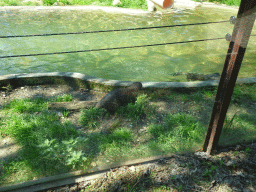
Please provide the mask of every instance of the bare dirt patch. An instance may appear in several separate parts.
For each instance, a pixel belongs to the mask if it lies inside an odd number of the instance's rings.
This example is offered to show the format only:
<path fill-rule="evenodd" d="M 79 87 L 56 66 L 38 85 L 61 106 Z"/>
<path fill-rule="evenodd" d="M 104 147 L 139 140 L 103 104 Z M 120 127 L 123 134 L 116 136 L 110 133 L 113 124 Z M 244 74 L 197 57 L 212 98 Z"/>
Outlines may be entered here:
<path fill-rule="evenodd" d="M 199 152 L 182 155 L 174 155 L 169 158 L 164 158 L 153 163 L 149 163 L 145 165 L 125 166 L 111 170 L 105 174 L 102 178 L 78 183 L 61 187 L 55 189 L 45 190 L 48 192 L 73 191 L 145 191 L 217 191 L 221 192 L 232 191 L 255 192 L 256 188 L 256 145 L 250 144 L 252 145 L 239 145 L 235 147 L 224 148 L 217 151 L 215 155 L 211 156 L 206 156 Z"/>

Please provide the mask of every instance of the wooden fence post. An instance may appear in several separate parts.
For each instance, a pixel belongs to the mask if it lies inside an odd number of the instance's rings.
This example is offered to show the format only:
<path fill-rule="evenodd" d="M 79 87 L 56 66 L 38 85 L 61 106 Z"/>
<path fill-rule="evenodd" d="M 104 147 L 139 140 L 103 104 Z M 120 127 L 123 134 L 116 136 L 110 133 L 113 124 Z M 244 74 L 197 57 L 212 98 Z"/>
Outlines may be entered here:
<path fill-rule="evenodd" d="M 255 21 L 256 13 L 256 0 L 242 0 L 239 9 L 235 25 L 233 31 L 231 40 L 224 65 L 216 96 L 211 118 L 206 136 L 204 145 L 203 150 L 209 155 L 211 154 L 213 149 L 215 149 L 219 140 L 223 125 L 230 102 L 230 101 L 236 81 L 240 68 L 246 49 L 251 33 Z"/>

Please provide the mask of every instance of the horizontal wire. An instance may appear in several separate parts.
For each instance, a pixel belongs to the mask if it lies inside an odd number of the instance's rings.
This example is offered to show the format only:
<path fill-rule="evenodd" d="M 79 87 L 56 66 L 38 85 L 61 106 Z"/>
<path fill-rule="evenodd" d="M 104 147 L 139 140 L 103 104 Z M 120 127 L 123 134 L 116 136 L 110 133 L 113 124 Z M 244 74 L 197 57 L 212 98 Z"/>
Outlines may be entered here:
<path fill-rule="evenodd" d="M 124 31 L 138 30 L 153 29 L 162 28 L 175 27 L 186 26 L 197 25 L 210 24 L 219 23 L 230 22 L 230 20 L 225 20 L 227 21 L 208 22 L 199 23 L 185 24 L 170 25 L 164 26 L 145 27 L 134 28 L 120 29 L 108 30 L 90 31 L 80 32 L 62 33 L 57 33 L 45 34 L 29 35 L 25 35 L 7 36 L 0 36 L 0 38 L 8 38 L 25 37 L 43 36 L 64 35 L 80 34 L 93 33 L 109 32 Z"/>
<path fill-rule="evenodd" d="M 197 40 L 185 41 L 179 42 L 163 43 L 159 44 L 141 45 L 136 46 L 122 47 L 111 48 L 97 49 L 86 50 L 74 51 L 59 52 L 51 53 L 45 53 L 33 54 L 19 55 L 1 56 L 0 55 L 0 59 L 3 58 L 23 57 L 36 56 L 48 55 L 61 54 L 73 53 L 86 52 L 102 51 L 111 50 L 123 49 L 134 48 L 146 47 L 159 46 L 165 45 L 178 44 L 190 43 L 195 42 L 199 42 L 213 40 L 217 40 L 224 39 L 226 38 L 214 38 L 210 39 L 205 39 Z"/>

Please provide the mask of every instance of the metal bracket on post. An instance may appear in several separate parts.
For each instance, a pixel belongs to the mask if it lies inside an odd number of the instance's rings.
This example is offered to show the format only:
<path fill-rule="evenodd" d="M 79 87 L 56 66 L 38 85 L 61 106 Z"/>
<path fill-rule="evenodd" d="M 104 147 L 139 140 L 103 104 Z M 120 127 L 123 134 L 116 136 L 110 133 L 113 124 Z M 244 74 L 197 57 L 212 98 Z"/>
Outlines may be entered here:
<path fill-rule="evenodd" d="M 230 22 L 231 24 L 235 24 L 236 22 L 236 17 L 235 16 L 231 16 L 230 18 Z"/>
<path fill-rule="evenodd" d="M 223 69 L 217 92 L 211 118 L 208 129 L 203 149 L 208 155 L 212 154 L 218 143 L 226 115 L 228 109 L 235 84 L 240 68 L 246 49 L 251 33 L 255 21 L 256 13 L 256 0 L 242 0 L 239 9 L 233 32 L 230 43 Z"/>

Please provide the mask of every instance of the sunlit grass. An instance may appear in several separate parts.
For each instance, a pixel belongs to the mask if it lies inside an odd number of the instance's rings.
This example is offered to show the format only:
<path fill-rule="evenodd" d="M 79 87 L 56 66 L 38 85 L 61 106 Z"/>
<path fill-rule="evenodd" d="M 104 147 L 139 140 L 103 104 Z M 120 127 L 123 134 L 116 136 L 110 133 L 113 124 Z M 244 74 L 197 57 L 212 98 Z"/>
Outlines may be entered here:
<path fill-rule="evenodd" d="M 108 6 L 112 6 L 113 0 L 58 0 L 60 1 L 54 0 L 42 0 L 42 5 L 49 6 L 50 6 L 57 2 L 61 5 L 89 5 Z M 147 8 L 147 4 L 146 0 L 121 0 L 122 4 L 115 6 L 127 8 L 142 9 L 146 10 Z M 0 6 L 39 6 L 40 4 L 41 3 L 28 1 L 29 2 L 24 2 L 21 0 L 4 0 L 0 1 Z M 207 0 L 210 2 L 218 3 L 223 4 L 230 5 L 239 6 L 241 2 L 241 0 Z M 197 1 L 204 1 L 202 0 L 194 0 Z"/>
<path fill-rule="evenodd" d="M 22 113 L 26 112 L 31 113 L 44 110 L 47 109 L 47 100 L 44 98 L 38 97 L 40 98 L 30 99 L 15 99 L 13 100 L 3 108 L 5 109 L 9 109 L 14 112 L 21 113 Z"/>
<path fill-rule="evenodd" d="M 215 3 L 220 4 L 224 4 L 234 6 L 239 6 L 241 2 L 241 0 L 195 0 L 193 1 L 201 2 L 205 2 L 206 1 Z"/>
<path fill-rule="evenodd" d="M 41 2 L 40 3 L 36 2 L 24 2 L 21 0 L 4 0 L 0 1 L 0 6 L 37 6 L 41 4 L 45 6 L 51 6 L 55 3 L 57 2 L 59 6 L 60 5 L 62 6 L 69 5 L 88 5 L 107 6 L 113 6 L 113 0 L 57 0 L 41 0 Z M 122 4 L 118 5 L 115 6 L 127 8 L 142 9 L 146 10 L 147 8 L 147 2 L 144 0 L 121 0 Z"/>
<path fill-rule="evenodd" d="M 94 128 L 98 125 L 98 121 L 101 116 L 104 112 L 104 110 L 103 109 L 99 109 L 94 107 L 89 108 L 91 109 L 83 109 L 81 112 L 80 123 L 84 126 L 90 128 Z"/>
<path fill-rule="evenodd" d="M 68 102 L 73 100 L 73 96 L 68 94 L 62 94 L 64 95 L 59 95 L 56 97 L 52 99 L 52 101 L 59 102 Z"/>
<path fill-rule="evenodd" d="M 138 120 L 147 114 L 148 115 L 150 115 L 150 111 L 154 110 L 153 109 L 149 107 L 149 98 L 144 94 L 139 96 L 134 104 L 133 103 L 129 103 L 128 105 L 117 110 L 117 113 L 128 118 L 135 120 L 135 121 Z"/>

